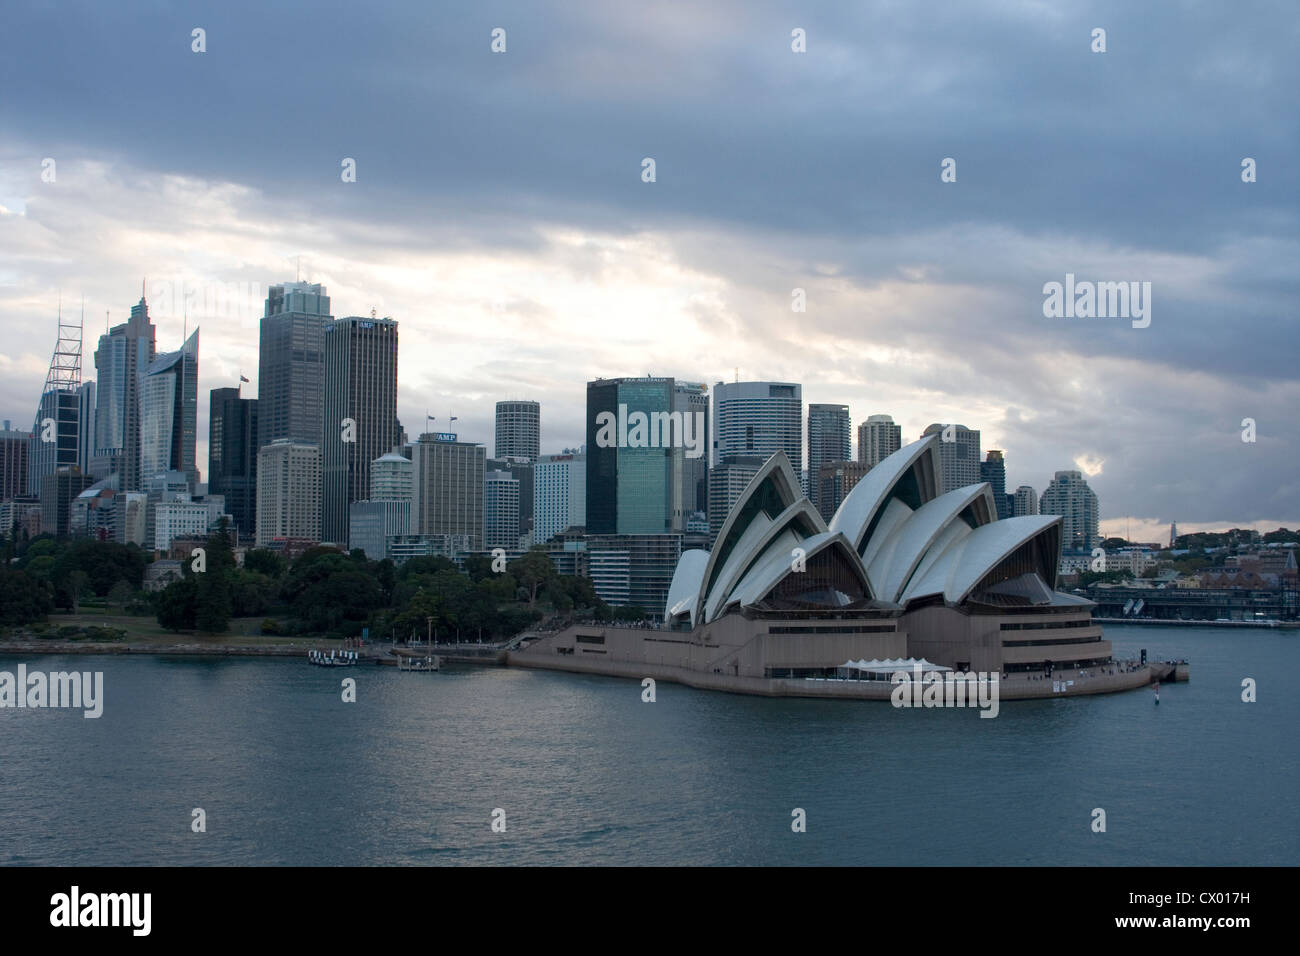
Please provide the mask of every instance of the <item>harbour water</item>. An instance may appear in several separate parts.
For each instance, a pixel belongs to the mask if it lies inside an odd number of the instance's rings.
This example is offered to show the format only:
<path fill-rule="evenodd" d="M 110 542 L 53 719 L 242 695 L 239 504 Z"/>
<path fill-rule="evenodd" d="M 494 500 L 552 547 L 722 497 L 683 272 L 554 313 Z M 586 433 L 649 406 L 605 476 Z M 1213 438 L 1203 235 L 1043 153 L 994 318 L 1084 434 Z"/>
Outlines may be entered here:
<path fill-rule="evenodd" d="M 1192 681 L 1163 685 L 1158 708 L 1149 689 L 1106 696 L 1005 703 L 996 719 L 979 719 L 977 710 L 895 709 L 888 704 L 747 697 L 659 684 L 655 703 L 644 703 L 639 682 L 552 672 L 450 665 L 435 675 L 412 675 L 382 667 L 316 668 L 302 660 L 70 656 L 24 657 L 28 670 L 104 671 L 104 710 L 99 719 L 84 719 L 80 710 L 0 710 L 0 864 L 101 865 L 677 864 L 1012 865 L 1294 865 L 1300 862 L 1300 762 L 1297 758 L 1300 700 L 1290 674 L 1300 662 L 1300 633 L 1107 626 L 1118 656 L 1187 657 Z M 1246 676 L 1258 682 L 1256 704 L 1240 700 Z M 357 680 L 356 703 L 342 702 L 341 681 Z M 191 832 L 193 808 L 206 812 L 206 833 Z M 806 811 L 806 833 L 791 832 L 793 809 Z M 1106 812 L 1106 833 L 1092 832 L 1094 807 Z M 491 829 L 496 808 L 505 810 L 505 833 Z M 19 659 L 0 656 L 0 670 L 15 672 Z"/>

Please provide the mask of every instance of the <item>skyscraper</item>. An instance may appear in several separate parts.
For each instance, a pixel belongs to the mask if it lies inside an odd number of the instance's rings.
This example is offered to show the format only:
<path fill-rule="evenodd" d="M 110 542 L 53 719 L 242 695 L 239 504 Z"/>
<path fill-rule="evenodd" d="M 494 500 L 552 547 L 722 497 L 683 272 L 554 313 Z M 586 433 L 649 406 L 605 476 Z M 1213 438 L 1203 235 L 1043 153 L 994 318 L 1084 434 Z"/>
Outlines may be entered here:
<path fill-rule="evenodd" d="M 258 400 L 241 398 L 239 387 L 213 389 L 210 393 L 208 485 L 210 494 L 223 496 L 234 524 L 243 538 L 252 539 L 256 534 L 257 467 L 258 448 Z"/>
<path fill-rule="evenodd" d="M 827 518 L 821 503 L 821 465 L 831 462 L 843 462 L 850 459 L 852 432 L 848 405 L 809 403 L 807 417 L 808 451 L 809 497 L 813 505 Z"/>
<path fill-rule="evenodd" d="M 980 462 L 980 480 L 990 483 L 996 506 L 998 519 L 1004 519 L 1010 517 L 1011 507 L 1005 490 L 1006 482 L 1006 468 L 1002 450 L 988 450 L 985 462 Z"/>
<path fill-rule="evenodd" d="M 42 513 L 41 531 L 63 537 L 71 532 L 72 504 L 84 490 L 94 483 L 91 476 L 83 475 L 75 465 L 60 466 L 52 473 L 42 475 L 40 487 L 40 501 Z"/>
<path fill-rule="evenodd" d="M 534 468 L 534 516 L 533 543 L 544 544 L 570 527 L 586 527 L 586 454 L 567 452 L 563 454 L 539 456 Z"/>
<path fill-rule="evenodd" d="M 48 387 L 41 397 L 29 442 L 28 463 L 28 489 L 40 489 L 44 478 L 63 468 L 76 468 L 79 443 L 79 399 L 75 391 Z"/>
<path fill-rule="evenodd" d="M 413 525 L 415 534 L 448 536 L 466 539 L 470 551 L 483 550 L 483 503 L 486 450 L 481 444 L 456 441 L 453 436 L 425 433 L 412 448 L 415 477 Z"/>
<path fill-rule="evenodd" d="M 392 556 L 390 544 L 395 538 L 410 535 L 413 529 L 412 514 L 414 491 L 414 462 L 395 450 L 371 461 L 369 499 L 351 502 L 349 509 L 349 549 L 362 549 L 371 560 L 378 560 Z"/>
<path fill-rule="evenodd" d="M 0 431 L 0 502 L 28 496 L 28 467 L 29 445 L 32 435 L 28 432 L 12 429 L 10 421 L 5 420 Z M 10 528 L 0 527 L 0 535 L 8 533 Z"/>
<path fill-rule="evenodd" d="M 686 520 L 695 512 L 708 513 L 708 477 L 710 438 L 709 420 L 710 416 L 708 386 L 703 383 L 692 383 L 677 381 L 674 387 L 675 409 L 685 415 L 690 414 L 703 429 L 701 440 L 704 453 L 697 458 L 682 456 L 681 491 L 681 528 L 685 527 Z"/>
<path fill-rule="evenodd" d="M 494 458 L 498 460 L 510 458 L 521 459 L 531 462 L 536 460 L 540 452 L 540 407 L 539 402 L 528 400 L 497 401 L 495 409 L 495 433 Z"/>
<path fill-rule="evenodd" d="M 141 383 L 140 444 L 140 475 L 146 479 L 163 472 L 176 471 L 185 473 L 192 491 L 198 483 L 196 452 L 197 376 L 199 333 L 197 328 L 177 351 L 160 355 L 151 362 Z"/>
<path fill-rule="evenodd" d="M 94 449 L 96 402 L 96 382 L 82 382 L 76 392 L 78 399 L 78 468 L 82 473 L 96 477 L 107 477 L 104 475 L 94 475 L 95 455 Z"/>
<path fill-rule="evenodd" d="M 823 462 L 818 469 L 818 477 L 816 485 L 819 489 L 818 508 L 824 519 L 829 522 L 848 494 L 869 471 L 871 466 L 859 461 L 844 460 L 840 461 Z"/>
<path fill-rule="evenodd" d="M 43 479 L 62 468 L 77 468 L 80 443 L 80 418 L 81 352 L 82 330 L 80 325 L 62 319 L 60 308 L 58 323 L 58 336 L 35 418 L 29 443 L 27 486 L 31 494 L 44 494 Z M 62 524 L 66 529 L 66 516 Z"/>
<path fill-rule="evenodd" d="M 484 548 L 489 549 L 501 548 L 512 551 L 519 548 L 520 540 L 519 517 L 520 480 L 507 471 L 493 470 L 485 473 L 484 496 Z"/>
<path fill-rule="evenodd" d="M 733 455 L 717 464 L 710 470 L 709 481 L 708 513 L 710 534 L 716 535 L 742 493 L 767 460 L 767 456 L 756 455 L 752 456 Z"/>
<path fill-rule="evenodd" d="M 322 438 L 322 419 L 324 379 L 323 356 L 325 330 L 332 321 L 329 296 L 322 285 L 295 282 L 270 287 L 260 328 L 259 345 L 259 441 L 263 446 L 283 437 L 320 445 Z"/>
<path fill-rule="evenodd" d="M 530 541 L 533 530 L 535 505 L 534 498 L 534 462 L 520 457 L 512 457 L 504 459 L 488 459 L 485 466 L 487 472 L 504 471 L 518 481 L 519 485 L 518 519 L 519 525 L 517 532 L 519 540 Z"/>
<path fill-rule="evenodd" d="M 921 437 L 936 433 L 940 434 L 939 450 L 940 462 L 940 494 L 980 482 L 980 432 L 961 425 L 946 425 L 935 423 L 926 428 Z"/>
<path fill-rule="evenodd" d="M 257 520 L 256 547 L 266 547 L 277 539 L 317 542 L 321 540 L 321 453 L 318 445 L 284 439 L 279 439 L 260 448 L 257 466 Z"/>
<path fill-rule="evenodd" d="M 1022 485 L 1017 488 L 1012 497 L 1012 516 L 1016 517 L 1037 515 L 1039 511 L 1037 491 L 1029 485 Z"/>
<path fill-rule="evenodd" d="M 587 525 L 590 534 L 653 534 L 681 530 L 682 479 L 687 437 L 702 455 L 707 453 L 697 418 L 682 419 L 672 377 L 598 379 L 587 383 Z M 683 426 L 689 427 L 689 435 L 683 435 Z"/>
<path fill-rule="evenodd" d="M 132 308 L 128 321 L 115 327 L 100 337 L 95 356 L 97 375 L 94 460 L 90 471 L 101 478 L 116 472 L 119 476 L 119 490 L 127 493 L 142 489 L 140 436 L 141 388 L 143 378 L 156 353 L 156 331 L 149 316 L 144 297 Z"/>
<path fill-rule="evenodd" d="M 345 545 L 348 537 L 350 503 L 368 498 L 371 462 L 392 449 L 399 441 L 396 407 L 397 394 L 398 323 L 390 318 L 344 317 L 328 325 L 323 336 L 324 367 L 323 427 L 323 540 Z"/>
<path fill-rule="evenodd" d="M 1078 470 L 1056 471 L 1053 481 L 1040 497 L 1039 507 L 1041 514 L 1062 515 L 1062 548 L 1066 551 L 1089 551 L 1099 543 L 1099 507 L 1097 497 Z"/>
<path fill-rule="evenodd" d="M 894 423 L 891 416 L 884 414 L 875 414 L 869 416 L 858 428 L 858 461 L 873 467 L 881 461 L 901 448 L 901 427 Z"/>
<path fill-rule="evenodd" d="M 714 386 L 715 465 L 738 456 L 759 456 L 766 459 L 779 450 L 786 453 L 797 475 L 804 468 L 801 385 L 793 383 L 763 382 L 719 383 Z"/>
<path fill-rule="evenodd" d="M 414 464 L 410 459 L 394 451 L 379 457 L 371 463 L 370 486 L 369 498 L 373 501 L 412 501 L 414 492 Z M 409 533 L 409 526 L 401 533 Z"/>

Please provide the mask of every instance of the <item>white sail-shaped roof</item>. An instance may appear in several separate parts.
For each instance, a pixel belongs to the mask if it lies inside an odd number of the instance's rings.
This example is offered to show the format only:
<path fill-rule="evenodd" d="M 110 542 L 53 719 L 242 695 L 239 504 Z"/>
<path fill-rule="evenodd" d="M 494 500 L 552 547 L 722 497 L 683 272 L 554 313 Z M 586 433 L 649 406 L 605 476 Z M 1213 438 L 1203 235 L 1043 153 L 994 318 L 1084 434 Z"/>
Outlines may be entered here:
<path fill-rule="evenodd" d="M 709 552 L 699 549 L 690 549 L 682 554 L 673 575 L 668 594 L 665 620 L 671 620 L 683 614 L 687 615 L 692 626 L 695 624 L 703 574 L 708 561 Z"/>
<path fill-rule="evenodd" d="M 710 592 L 717 576 L 748 531 L 751 523 L 764 520 L 771 521 L 803 497 L 799 480 L 788 458 L 783 451 L 777 451 L 756 473 L 737 500 L 720 529 L 704 573 L 702 587 L 704 592 Z"/>
<path fill-rule="evenodd" d="M 1039 515 L 1003 519 L 976 529 L 951 546 L 935 560 L 924 575 L 915 575 L 902 594 L 903 603 L 928 596 L 941 594 L 946 603 L 955 605 L 966 599 L 978 583 L 1021 546 L 1040 536 L 1047 537 L 1037 571 L 1049 588 L 1054 585 L 1057 559 L 1059 555 L 1060 515 Z"/>
<path fill-rule="evenodd" d="M 860 555 L 867 543 L 864 538 L 878 512 L 896 494 L 907 479 L 914 479 L 916 499 L 908 507 L 919 507 L 937 496 L 938 457 L 936 444 L 939 435 L 931 435 L 908 445 L 888 456 L 862 477 L 845 498 L 829 524 L 829 529 L 843 533 Z"/>
<path fill-rule="evenodd" d="M 885 543 L 875 551 L 873 560 L 868 563 L 868 574 L 879 596 L 888 601 L 898 601 L 908 581 L 927 552 L 946 529 L 958 523 L 979 527 L 996 520 L 996 507 L 989 483 L 984 483 L 953 490 L 934 499 L 912 513 L 905 522 L 885 533 L 878 523 L 874 538 L 886 538 Z M 964 513 L 969 516 L 969 521 L 962 517 Z"/>
<path fill-rule="evenodd" d="M 787 575 L 806 573 L 793 569 L 792 554 L 775 549 L 750 571 L 731 594 L 727 603 L 738 603 L 745 607 L 763 600 Z M 870 594 L 866 575 L 847 540 L 839 533 L 823 532 L 803 541 L 799 546 L 805 552 L 802 559 L 805 563 L 824 550 L 834 548 L 842 552 L 849 566 L 857 573 L 864 592 Z"/>
<path fill-rule="evenodd" d="M 738 545 L 716 576 L 705 606 L 705 621 L 713 620 L 720 611 L 727 595 L 731 594 L 738 580 L 770 553 L 782 554 L 786 563 L 790 562 L 792 549 L 800 546 L 805 539 L 825 531 L 825 526 L 816 510 L 805 497 L 797 501 L 770 522 L 762 515 L 756 516 L 751 527 L 760 531 L 751 538 L 748 530 L 740 537 Z"/>
<path fill-rule="evenodd" d="M 785 453 L 776 453 L 759 469 L 727 516 L 711 551 L 691 550 L 682 555 L 670 586 L 664 617 L 667 623 L 707 624 L 732 610 L 775 602 L 772 606 L 842 606 L 842 602 L 870 600 L 880 607 L 907 607 L 912 601 L 940 599 L 953 606 L 972 599 L 990 605 L 1033 605 L 1071 601 L 1054 590 L 1059 554 L 1061 517 L 1048 515 L 996 520 L 996 503 L 989 485 L 981 482 L 938 496 L 938 435 L 931 435 L 894 453 L 872 469 L 849 492 L 828 527 L 800 490 L 798 479 Z M 803 573 L 808 561 L 819 554 L 822 560 L 806 587 L 787 577 Z"/>

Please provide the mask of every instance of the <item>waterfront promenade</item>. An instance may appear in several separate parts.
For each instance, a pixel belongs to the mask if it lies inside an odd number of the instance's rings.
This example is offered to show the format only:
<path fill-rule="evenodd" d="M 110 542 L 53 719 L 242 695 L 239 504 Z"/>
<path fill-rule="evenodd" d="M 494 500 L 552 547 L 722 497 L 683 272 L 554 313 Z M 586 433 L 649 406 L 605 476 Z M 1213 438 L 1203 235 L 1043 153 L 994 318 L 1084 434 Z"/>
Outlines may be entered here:
<path fill-rule="evenodd" d="M 677 683 L 694 688 L 763 696 L 879 700 L 889 700 L 894 690 L 892 682 L 848 679 L 774 678 L 749 677 L 697 671 L 689 668 L 554 656 L 525 650 L 508 652 L 505 659 L 509 666 L 638 679 L 649 678 Z M 1159 681 L 1184 681 L 1191 678 L 1187 663 L 1117 661 L 1105 667 L 1059 670 L 1049 678 L 1040 675 L 1010 674 L 999 680 L 998 690 L 1001 700 L 1033 699 L 1095 695 L 1131 690 Z"/>

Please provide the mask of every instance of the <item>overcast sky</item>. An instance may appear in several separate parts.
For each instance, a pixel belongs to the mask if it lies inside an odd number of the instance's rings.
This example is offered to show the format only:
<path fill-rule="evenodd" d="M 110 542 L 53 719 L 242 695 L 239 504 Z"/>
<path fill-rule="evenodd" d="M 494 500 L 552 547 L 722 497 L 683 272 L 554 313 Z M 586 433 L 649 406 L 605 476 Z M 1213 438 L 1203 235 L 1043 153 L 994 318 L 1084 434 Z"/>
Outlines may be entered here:
<path fill-rule="evenodd" d="M 1082 469 L 1100 498 L 1104 529 L 1156 540 L 1179 528 L 1300 525 L 1297 182 L 1300 9 L 1295 3 L 802 3 L 734 2 L 396 3 L 42 3 L 6 0 L 0 64 L 0 413 L 29 429 L 54 344 L 60 291 L 65 315 L 86 309 L 85 369 L 105 324 L 124 321 L 147 276 L 160 351 L 180 347 L 186 291 L 191 325 L 200 324 L 199 468 L 206 473 L 207 390 L 257 378 L 257 323 L 267 285 L 296 277 L 327 285 L 335 315 L 390 315 L 400 322 L 399 415 L 413 436 L 429 414 L 491 448 L 494 401 L 527 397 L 541 401 L 544 453 L 582 443 L 586 380 L 602 375 L 671 375 L 692 381 L 776 379 L 803 383 L 805 402 L 848 403 L 855 426 L 869 414 L 891 413 L 911 441 L 931 422 L 963 422 L 1008 456 L 1008 490 L 1027 483 L 1042 492 L 1056 470 Z M 1043 286 L 1070 273 L 1081 280 L 1151 282 L 1151 320 L 1045 318 Z M 941 182 L 941 160 L 956 159 L 956 182 Z M 792 312 L 792 289 L 806 290 L 807 312 Z M 1257 182 L 1242 182 L 1243 158 L 1255 160 Z M 343 159 L 356 160 L 356 182 L 341 181 Z M 1257 441 L 1242 442 L 1244 418 L 1256 420 Z M 505 29 L 506 52 L 490 50 L 495 27 Z M 642 181 L 643 158 L 655 159 L 656 182 Z M 806 31 L 806 53 L 792 51 L 793 29 Z M 194 28 L 205 30 L 206 52 L 192 52 Z M 1092 53 L 1096 27 L 1105 29 L 1106 52 Z"/>

